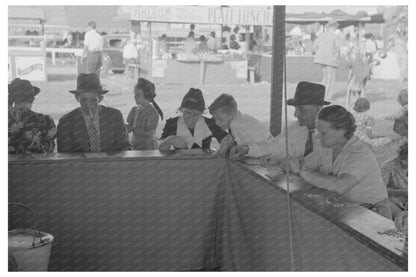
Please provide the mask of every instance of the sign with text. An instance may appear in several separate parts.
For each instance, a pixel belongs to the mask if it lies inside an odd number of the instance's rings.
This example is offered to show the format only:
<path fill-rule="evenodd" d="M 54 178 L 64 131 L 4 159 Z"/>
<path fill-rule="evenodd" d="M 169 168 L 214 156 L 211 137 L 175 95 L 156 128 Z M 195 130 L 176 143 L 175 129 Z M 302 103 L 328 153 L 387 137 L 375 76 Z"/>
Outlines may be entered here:
<path fill-rule="evenodd" d="M 272 26 L 273 22 L 272 9 L 268 9 L 266 6 L 263 8 L 250 8 L 250 6 L 238 7 L 199 6 L 123 6 L 123 8 L 119 10 L 119 16 L 124 16 L 129 15 L 130 20 L 162 22 L 185 23 L 223 24 L 254 25 Z"/>
<path fill-rule="evenodd" d="M 40 56 L 39 57 L 21 56 L 22 57 L 17 56 L 15 59 L 15 74 L 16 78 L 25 79 L 31 81 L 46 81 L 46 76 L 45 69 L 46 71 L 45 62 L 45 58 Z"/>

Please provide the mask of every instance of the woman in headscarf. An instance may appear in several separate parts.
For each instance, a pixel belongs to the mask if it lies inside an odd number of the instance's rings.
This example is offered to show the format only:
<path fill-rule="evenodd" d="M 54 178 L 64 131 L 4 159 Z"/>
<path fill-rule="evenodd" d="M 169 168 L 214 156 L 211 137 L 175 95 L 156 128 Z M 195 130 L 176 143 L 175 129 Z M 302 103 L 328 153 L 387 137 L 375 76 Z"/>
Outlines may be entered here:
<path fill-rule="evenodd" d="M 56 134 L 57 132 L 55 124 L 52 118 L 48 115 L 37 113 L 31 110 L 35 97 L 40 91 L 40 89 L 34 86 L 27 80 L 17 78 L 8 85 L 9 101 L 8 128 L 8 154 L 14 154 L 37 153 L 50 153 L 54 151 Z"/>
<path fill-rule="evenodd" d="M 171 118 L 167 120 L 161 138 L 162 141 L 159 148 L 161 150 L 168 150 L 172 148 L 177 149 L 196 149 L 200 148 L 205 149 L 209 149 L 213 137 L 221 144 L 220 146 L 219 153 L 225 153 L 231 145 L 232 141 L 232 137 L 215 123 L 214 119 L 202 116 L 205 109 L 205 102 L 201 90 L 193 88 L 191 88 L 183 99 L 179 109 L 182 115 L 177 117 Z"/>
<path fill-rule="evenodd" d="M 129 113 L 127 119 L 127 131 L 133 133 L 131 143 L 134 150 L 152 150 L 157 148 L 157 142 L 155 137 L 155 133 L 159 120 L 159 115 L 163 121 L 163 113 L 157 104 L 154 99 L 156 95 L 155 90 L 155 85 L 151 82 L 143 78 L 139 78 L 137 83 L 134 88 L 134 96 L 137 106 L 133 107 Z"/>

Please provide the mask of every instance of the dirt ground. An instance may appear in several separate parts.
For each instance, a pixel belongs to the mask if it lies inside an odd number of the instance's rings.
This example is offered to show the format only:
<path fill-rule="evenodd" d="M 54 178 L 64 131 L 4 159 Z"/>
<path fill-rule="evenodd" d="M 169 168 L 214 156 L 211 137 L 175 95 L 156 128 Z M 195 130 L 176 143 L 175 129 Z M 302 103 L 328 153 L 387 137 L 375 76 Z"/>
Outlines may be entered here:
<path fill-rule="evenodd" d="M 157 95 L 156 100 L 163 111 L 165 119 L 176 116 L 178 108 L 183 97 L 190 87 L 198 87 L 203 91 L 207 107 L 220 93 L 228 93 L 235 97 L 242 112 L 247 113 L 257 118 L 269 127 L 270 105 L 270 85 L 267 81 L 252 85 L 248 84 L 238 85 L 190 85 L 156 84 L 156 91 Z M 32 110 L 51 115 L 57 124 L 60 117 L 78 106 L 74 96 L 68 91 L 76 88 L 76 71 L 74 65 L 68 64 L 48 67 L 48 82 L 34 82 L 41 90 L 34 103 Z M 383 119 L 388 115 L 397 113 L 400 107 L 396 100 L 398 94 L 401 88 L 405 87 L 408 83 L 402 83 L 397 80 L 387 80 L 373 79 L 368 82 L 365 97 L 369 99 L 371 106 L 370 114 L 375 118 L 376 124 L 375 130 L 377 134 L 397 139 L 397 135 L 392 131 L 393 121 Z M 109 74 L 101 78 L 102 86 L 110 90 L 105 96 L 103 104 L 120 109 L 125 119 L 129 111 L 134 106 L 133 89 L 134 85 L 137 80 L 133 80 L 129 74 Z M 331 103 L 345 106 L 346 98 L 346 81 L 336 80 L 336 92 Z M 382 149 L 374 149 L 380 163 L 390 156 L 394 155 L 398 145 L 395 141 Z M 293 97 L 297 83 L 287 83 L 287 90 L 288 98 Z M 288 124 L 295 123 L 293 107 L 288 107 Z M 160 135 L 165 122 L 160 122 L 157 131 L 156 136 Z M 291 76 L 290 80 L 305 80 L 300 76 Z"/>

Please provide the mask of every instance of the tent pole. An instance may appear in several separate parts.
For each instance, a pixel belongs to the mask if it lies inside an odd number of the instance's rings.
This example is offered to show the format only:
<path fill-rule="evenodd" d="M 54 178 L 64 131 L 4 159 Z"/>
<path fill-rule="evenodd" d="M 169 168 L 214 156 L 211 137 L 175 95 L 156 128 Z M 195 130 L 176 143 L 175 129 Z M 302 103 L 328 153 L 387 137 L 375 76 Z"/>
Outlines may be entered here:
<path fill-rule="evenodd" d="M 273 136 L 277 136 L 281 133 L 282 113 L 282 105 L 283 73 L 283 66 L 286 53 L 285 52 L 285 6 L 273 6 L 273 33 L 272 66 L 272 81 L 271 88 L 270 111 L 270 131 Z"/>

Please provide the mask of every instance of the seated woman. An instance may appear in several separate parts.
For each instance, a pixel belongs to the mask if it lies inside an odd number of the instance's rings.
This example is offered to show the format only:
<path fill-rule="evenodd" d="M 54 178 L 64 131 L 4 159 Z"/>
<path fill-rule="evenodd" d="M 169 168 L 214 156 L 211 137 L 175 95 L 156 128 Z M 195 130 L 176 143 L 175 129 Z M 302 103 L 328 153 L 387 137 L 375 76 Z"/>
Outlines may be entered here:
<path fill-rule="evenodd" d="M 364 98 L 358 98 L 355 103 L 353 109 L 352 113 L 355 117 L 357 128 L 356 132 L 356 136 L 363 142 L 371 148 L 374 147 L 381 147 L 389 143 L 391 140 L 390 138 L 376 135 L 374 132 L 375 121 L 373 117 L 369 114 L 370 106 L 368 99 Z"/>
<path fill-rule="evenodd" d="M 157 148 L 157 142 L 155 136 L 156 129 L 159 121 L 159 115 L 163 121 L 163 113 L 157 104 L 154 99 L 156 96 L 155 89 L 155 85 L 151 82 L 143 78 L 139 78 L 137 83 L 134 88 L 134 95 L 136 106 L 132 108 L 127 117 L 127 131 L 128 133 L 132 132 L 132 138 L 131 143 L 134 150 L 152 150 Z"/>
<path fill-rule="evenodd" d="M 180 108 L 182 115 L 178 117 L 167 119 L 161 138 L 162 141 L 159 147 L 160 150 L 168 150 L 172 147 L 175 149 L 196 149 L 200 148 L 209 150 L 212 138 L 215 137 L 217 141 L 221 143 L 218 153 L 223 154 L 231 147 L 233 142 L 232 137 L 218 126 L 212 118 L 207 118 L 202 115 L 205 109 L 205 102 L 201 90 L 193 88 L 191 88 L 185 96 L 182 101 Z"/>
<path fill-rule="evenodd" d="M 289 158 L 289 167 L 292 172 L 299 175 L 303 179 L 314 186 L 336 192 L 348 200 L 355 202 L 370 204 L 367 207 L 372 207 L 380 201 L 384 202 L 387 198 L 387 190 L 383 183 L 379 167 L 376 159 L 372 151 L 365 146 L 354 134 L 356 128 L 354 116 L 340 105 L 333 105 L 324 108 L 320 111 L 317 117 L 316 127 L 319 132 L 318 137 L 323 148 L 313 152 L 304 158 L 303 163 L 292 157 Z M 391 215 L 384 215 L 389 218 Z"/>
<path fill-rule="evenodd" d="M 408 143 L 406 142 L 400 146 L 397 157 L 393 159 L 384 162 L 381 168 L 381 172 L 383 181 L 387 188 L 389 197 L 391 201 L 396 205 L 391 208 L 393 217 L 394 217 L 399 213 L 406 210 L 408 199 Z"/>
<path fill-rule="evenodd" d="M 8 154 L 14 154 L 37 153 L 50 153 L 54 151 L 55 145 L 54 139 L 55 140 L 57 132 L 55 124 L 52 118 L 48 115 L 37 113 L 32 111 L 32 105 L 36 95 L 40 92 L 40 89 L 32 85 L 28 80 L 24 80 L 17 78 L 11 82 L 8 87 L 9 99 L 8 130 Z"/>

